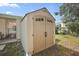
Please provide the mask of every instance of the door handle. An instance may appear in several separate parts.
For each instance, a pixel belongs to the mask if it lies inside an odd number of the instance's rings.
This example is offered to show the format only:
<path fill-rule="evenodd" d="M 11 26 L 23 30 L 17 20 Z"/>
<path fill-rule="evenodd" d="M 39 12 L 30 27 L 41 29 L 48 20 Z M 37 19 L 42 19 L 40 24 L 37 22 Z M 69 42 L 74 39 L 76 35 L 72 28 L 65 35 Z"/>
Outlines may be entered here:
<path fill-rule="evenodd" d="M 47 32 L 45 32 L 45 37 L 47 37 Z"/>

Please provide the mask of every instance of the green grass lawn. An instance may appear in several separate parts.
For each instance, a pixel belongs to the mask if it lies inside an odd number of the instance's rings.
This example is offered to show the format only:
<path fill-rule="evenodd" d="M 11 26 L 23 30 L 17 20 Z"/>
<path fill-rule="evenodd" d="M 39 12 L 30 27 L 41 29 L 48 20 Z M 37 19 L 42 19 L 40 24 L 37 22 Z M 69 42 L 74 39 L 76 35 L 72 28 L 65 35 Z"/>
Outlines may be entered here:
<path fill-rule="evenodd" d="M 65 47 L 73 49 L 75 46 L 79 46 L 79 37 L 75 37 L 70 35 L 56 35 L 56 39 L 58 42 L 56 43 Z"/>
<path fill-rule="evenodd" d="M 62 52 L 63 56 L 64 54 L 67 55 L 79 55 L 79 54 L 75 49 L 74 51 L 74 47 L 78 46 L 79 48 L 79 37 L 75 37 L 70 35 L 66 35 L 58 34 L 60 35 L 56 35 L 56 43 L 59 47 L 58 48 L 61 54 Z"/>
<path fill-rule="evenodd" d="M 75 40 L 79 40 L 79 37 L 75 37 L 70 35 L 62 35 L 62 34 L 56 35 L 56 39 L 59 39 L 59 40 L 67 40 L 68 39 L 76 41 Z M 74 40 L 74 39 L 76 39 Z"/>
<path fill-rule="evenodd" d="M 60 41 L 59 44 L 63 44 L 66 40 L 68 42 L 73 46 L 79 45 L 79 37 L 75 37 L 70 35 L 56 35 L 56 40 L 59 40 Z"/>
<path fill-rule="evenodd" d="M 19 42 L 17 41 L 18 42 L 8 43 L 7 43 L 5 48 L 1 51 L 0 52 L 0 56 L 24 56 L 25 54 L 24 50 L 23 49 L 22 45 L 20 41 Z"/>
<path fill-rule="evenodd" d="M 79 45 L 79 37 L 74 37 L 70 35 L 56 35 L 56 45 L 53 46 L 43 51 L 38 53 L 38 54 L 35 55 L 40 56 L 45 56 L 43 55 L 50 56 L 73 56 L 71 55 L 75 56 L 73 55 L 79 55 L 79 53 L 76 53 L 78 52 L 71 50 L 73 49 L 66 48 L 69 47 L 73 47 Z M 25 54 L 25 53 L 23 49 L 22 45 L 20 41 L 19 42 L 17 41 L 18 42 L 10 43 L 6 44 L 6 48 L 5 46 L 4 50 L 0 51 L 0 56 L 24 56 Z M 66 46 L 66 47 L 65 48 L 65 46 Z"/>

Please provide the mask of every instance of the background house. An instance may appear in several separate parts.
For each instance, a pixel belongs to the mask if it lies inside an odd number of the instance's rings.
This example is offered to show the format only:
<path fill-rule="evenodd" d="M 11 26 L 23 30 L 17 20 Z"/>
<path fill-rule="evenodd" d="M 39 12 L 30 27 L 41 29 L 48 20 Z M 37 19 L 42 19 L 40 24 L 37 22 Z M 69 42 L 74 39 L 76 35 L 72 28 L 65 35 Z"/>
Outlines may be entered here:
<path fill-rule="evenodd" d="M 58 34 L 59 33 L 63 33 L 64 34 L 68 32 L 68 30 L 66 26 L 62 21 L 61 23 L 60 23 L 56 25 L 57 29 Z"/>
<path fill-rule="evenodd" d="M 4 35 L 5 38 L 8 34 L 9 35 L 14 34 L 16 37 L 16 39 L 20 39 L 20 21 L 22 17 L 21 16 L 17 16 L 4 14 L 0 14 L 0 33 Z"/>

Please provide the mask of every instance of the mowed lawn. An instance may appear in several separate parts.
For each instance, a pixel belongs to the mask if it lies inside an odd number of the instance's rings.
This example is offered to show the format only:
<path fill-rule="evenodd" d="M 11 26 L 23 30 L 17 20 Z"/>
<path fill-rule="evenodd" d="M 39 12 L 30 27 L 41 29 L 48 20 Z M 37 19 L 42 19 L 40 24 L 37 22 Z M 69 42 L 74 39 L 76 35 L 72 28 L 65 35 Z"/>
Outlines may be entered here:
<path fill-rule="evenodd" d="M 79 52 L 79 37 L 75 37 L 70 35 L 56 35 L 56 38 L 57 44 L 62 46 L 73 50 Z"/>

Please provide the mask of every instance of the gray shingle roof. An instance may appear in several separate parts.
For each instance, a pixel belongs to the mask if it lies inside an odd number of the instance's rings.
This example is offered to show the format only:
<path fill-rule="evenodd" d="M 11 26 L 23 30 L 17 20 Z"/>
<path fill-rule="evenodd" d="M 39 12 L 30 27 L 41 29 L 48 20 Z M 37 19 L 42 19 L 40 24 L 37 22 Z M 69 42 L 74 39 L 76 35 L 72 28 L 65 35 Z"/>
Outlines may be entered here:
<path fill-rule="evenodd" d="M 21 20 L 22 22 L 26 15 L 27 16 L 29 14 L 33 13 L 40 10 L 46 10 L 46 12 L 48 12 L 54 19 L 55 21 L 55 19 L 48 10 L 47 8 L 43 7 L 43 8 L 30 12 L 26 14 L 25 15 Z"/>

